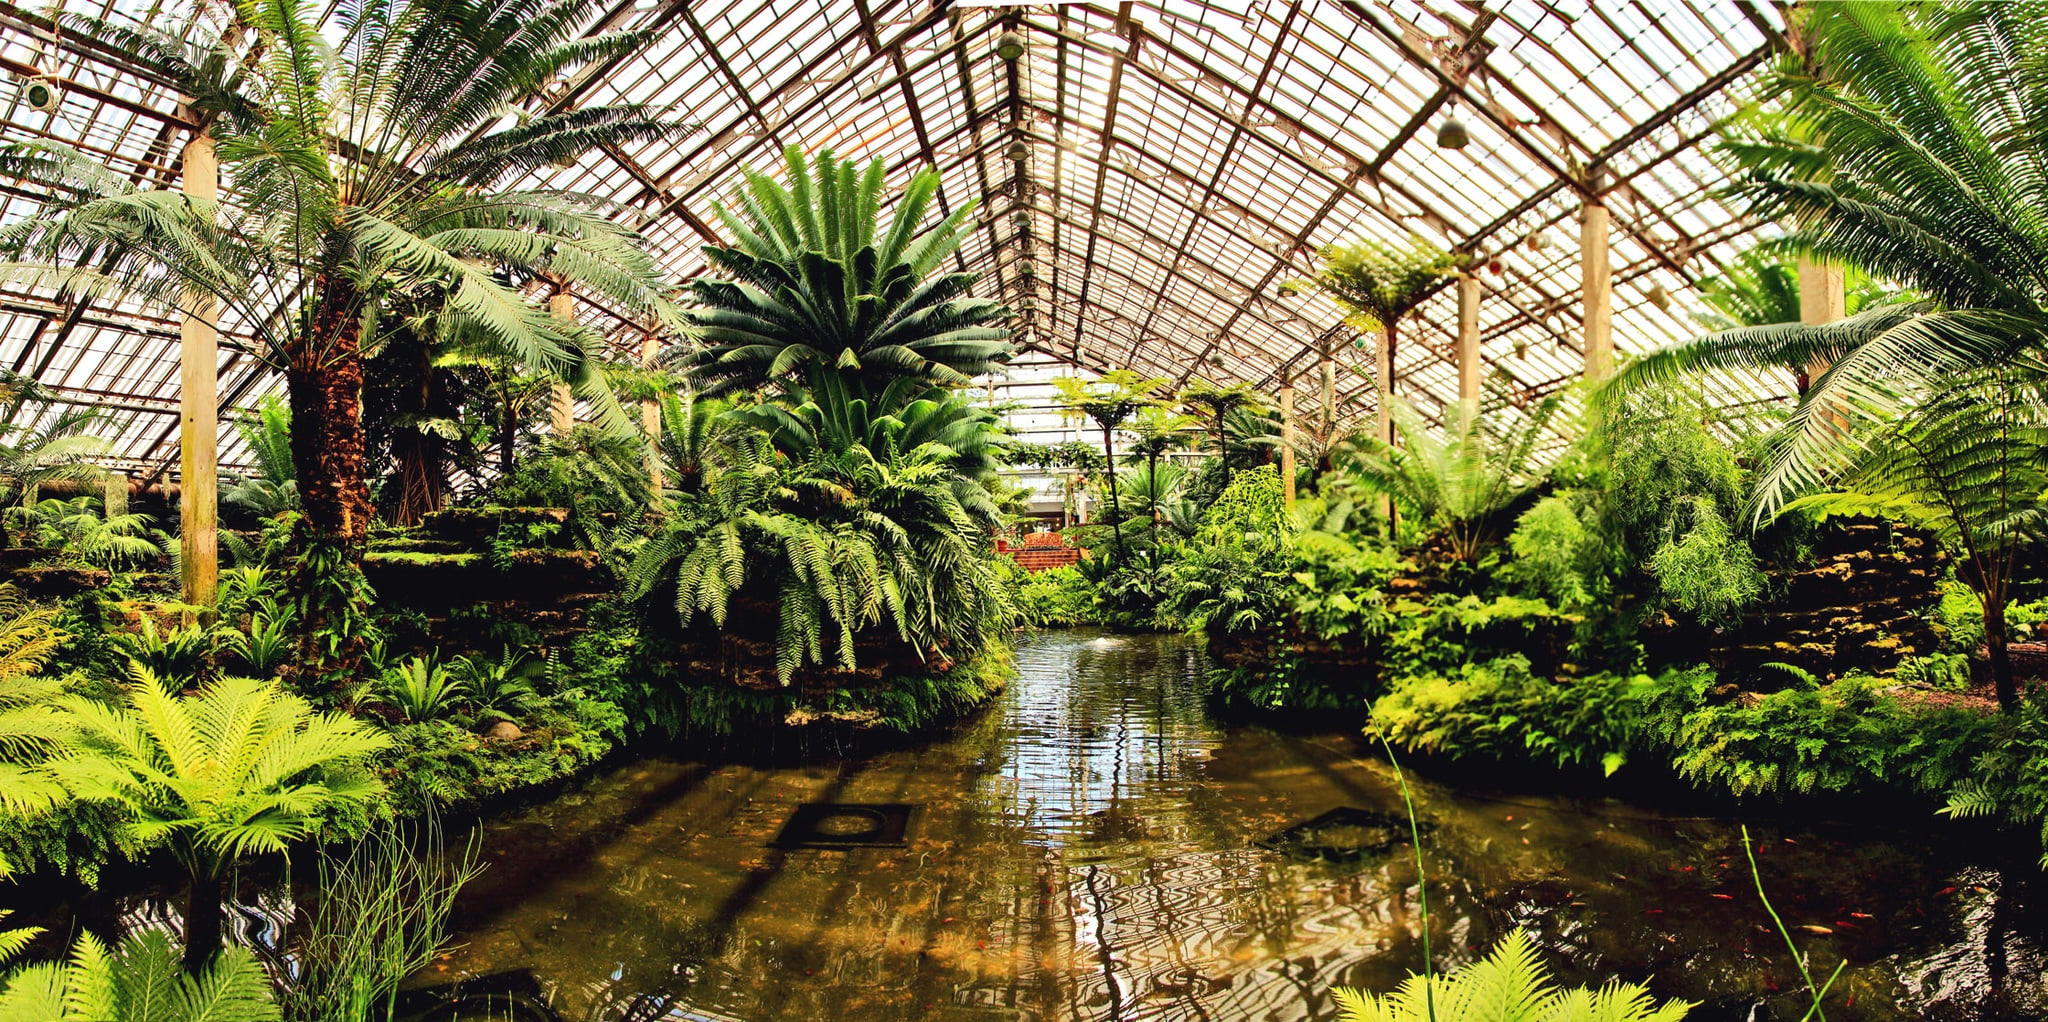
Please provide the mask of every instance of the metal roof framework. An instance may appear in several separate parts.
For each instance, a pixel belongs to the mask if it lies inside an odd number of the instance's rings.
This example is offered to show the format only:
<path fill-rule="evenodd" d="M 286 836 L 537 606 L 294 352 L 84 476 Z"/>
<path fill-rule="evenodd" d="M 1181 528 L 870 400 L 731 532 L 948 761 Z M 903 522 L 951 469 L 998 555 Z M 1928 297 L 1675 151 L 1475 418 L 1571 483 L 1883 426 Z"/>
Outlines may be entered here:
<path fill-rule="evenodd" d="M 1751 0 L 1339 0 L 972 5 L 906 0 L 616 0 L 588 29 L 656 28 L 646 47 L 557 83 L 535 108 L 641 101 L 701 126 L 684 138 L 594 153 L 532 181 L 614 200 L 679 282 L 705 271 L 700 245 L 719 240 L 711 208 L 749 168 L 774 169 L 786 145 L 884 161 L 898 177 L 928 165 L 941 174 L 940 213 L 976 202 L 980 223 L 956 261 L 1012 307 L 1025 358 L 1170 377 L 1250 382 L 1268 391 L 1308 379 L 1326 347 L 1339 364 L 1339 419 L 1369 414 L 1377 400 L 1369 349 L 1354 348 L 1324 299 L 1284 295 L 1281 282 L 1314 274 L 1317 248 L 1333 242 L 1418 235 L 1475 258 L 1482 360 L 1526 400 L 1572 382 L 1582 369 L 1577 211 L 1589 200 L 1611 209 L 1615 345 L 1625 356 L 1692 334 L 1684 295 L 1717 270 L 1755 226 L 1715 195 L 1727 175 L 1708 147 L 1779 38 L 1783 11 Z M 176 471 L 178 325 L 173 311 L 0 289 L 0 367 L 36 377 L 64 403 L 101 409 L 113 463 L 152 478 Z M 18 89 L 0 85 L 0 138 L 71 141 L 142 182 L 175 187 L 187 125 L 172 90 L 124 58 L 57 31 L 38 13 L 0 1 L 0 74 L 55 76 L 63 101 L 53 114 L 30 110 Z M 1446 284 L 1413 314 L 1396 365 L 1397 390 L 1432 415 L 1457 396 L 1455 289 Z M 278 386 L 274 376 L 228 323 L 220 363 L 225 420 Z M 634 355 L 646 331 L 601 307 L 580 312 Z M 1790 393 L 1786 379 L 1733 379 L 1724 400 L 1744 404 Z M 40 197 L 0 181 L 0 223 L 36 214 Z M 93 13 L 142 21 L 172 17 L 135 0 L 91 0 Z M 1470 145 L 1453 151 L 1434 145 L 1440 120 L 1454 114 L 1468 124 Z M 223 427 L 222 462 L 244 457 L 239 438 Z M 1015 61 L 996 52 L 1005 32 L 1026 43 Z"/>

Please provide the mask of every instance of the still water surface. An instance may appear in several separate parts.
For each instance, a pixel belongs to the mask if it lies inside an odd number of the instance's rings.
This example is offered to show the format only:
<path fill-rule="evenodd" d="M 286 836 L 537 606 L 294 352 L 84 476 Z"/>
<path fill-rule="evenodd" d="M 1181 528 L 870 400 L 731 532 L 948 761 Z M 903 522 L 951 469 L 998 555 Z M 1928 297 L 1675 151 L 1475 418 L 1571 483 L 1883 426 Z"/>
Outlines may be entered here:
<path fill-rule="evenodd" d="M 431 983 L 511 969 L 532 970 L 567 1019 L 840 1020 L 1293 1020 L 1332 1018 L 1331 985 L 1389 988 L 1421 963 L 1419 890 L 1410 849 L 1345 864 L 1300 860 L 1255 842 L 1339 805 L 1400 812 L 1395 775 L 1342 732 L 1315 738 L 1217 724 L 1203 708 L 1201 647 L 1186 638 L 1055 631 L 1022 638 L 1017 682 L 984 714 L 947 740 L 826 766 L 779 768 L 650 760 L 627 765 L 564 798 L 487 825 L 487 872 L 465 895 L 456 922 L 463 945 L 421 979 Z M 1428 869 L 1432 940 L 1442 967 L 1456 967 L 1515 925 L 1534 932 L 1561 979 L 1653 978 L 1658 993 L 1708 1002 L 1694 1019 L 1798 1018 L 1796 969 L 1757 903 L 1733 819 L 1673 815 L 1613 800 L 1455 789 L 1412 774 Z M 1897 835 L 1830 827 L 1753 826 L 1773 897 L 1795 931 L 1822 977 L 1846 955 L 1850 965 L 1828 1000 L 1830 1020 L 2048 1018 L 2032 866 L 1997 868 L 1911 834 L 1936 829 L 1916 811 Z M 800 802 L 914 803 L 907 841 L 897 848 L 783 851 L 767 846 Z"/>

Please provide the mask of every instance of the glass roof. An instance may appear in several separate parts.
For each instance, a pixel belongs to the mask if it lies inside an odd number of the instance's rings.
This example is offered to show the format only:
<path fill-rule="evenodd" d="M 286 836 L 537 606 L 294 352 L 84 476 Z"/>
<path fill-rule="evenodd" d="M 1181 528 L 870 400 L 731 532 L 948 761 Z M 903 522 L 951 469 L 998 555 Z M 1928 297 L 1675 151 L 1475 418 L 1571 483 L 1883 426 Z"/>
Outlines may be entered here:
<path fill-rule="evenodd" d="M 1284 296 L 1279 283 L 1314 273 L 1316 249 L 1333 242 L 1415 235 L 1478 256 L 1483 359 L 1530 398 L 1575 379 L 1580 369 L 1578 210 L 1594 188 L 1613 213 L 1614 341 L 1627 354 L 1691 334 L 1689 286 L 1716 272 L 1752 228 L 1714 195 L 1725 174 L 1702 144 L 1741 103 L 1748 72 L 1765 59 L 1782 16 L 1752 0 L 1434 0 L 935 5 L 928 0 L 617 0 L 589 29 L 656 28 L 645 48 L 557 83 L 536 108 L 640 101 L 699 126 L 683 138 L 592 154 L 535 182 L 605 196 L 626 208 L 679 282 L 704 269 L 700 246 L 717 238 L 711 208 L 746 167 L 773 168 L 784 145 L 883 159 L 900 178 L 926 164 L 940 170 L 942 211 L 976 202 L 981 223 L 956 260 L 1015 310 L 1027 379 L 1046 376 L 1043 363 L 1314 389 L 1318 351 L 1331 346 L 1339 362 L 1340 419 L 1370 415 L 1375 400 L 1370 361 L 1322 298 Z M 170 311 L 0 290 L 0 367 L 34 375 L 65 401 L 105 409 L 115 462 L 145 476 L 175 475 L 178 324 Z M 174 186 L 185 132 L 173 93 L 122 58 L 56 32 L 37 12 L 0 1 L 0 75 L 56 75 L 64 95 L 54 114 L 29 109 L 12 83 L 0 84 L 0 138 L 71 140 L 138 178 Z M 1454 289 L 1446 285 L 1414 314 L 1397 359 L 1397 388 L 1431 415 L 1456 394 Z M 228 323 L 221 356 L 223 402 L 243 410 L 278 383 Z M 162 2 L 68 0 L 67 9 L 167 21 Z M 586 307 L 581 314 L 636 354 L 646 331 L 607 310 Z M 1787 379 L 1740 379 L 1724 398 L 1734 404 L 1790 393 Z M 0 223 L 35 214 L 38 196 L 0 182 Z M 1455 114 L 1472 138 L 1461 150 L 1437 148 L 1437 127 Z M 1021 33 L 1026 52 L 1013 62 L 995 53 L 1003 32 Z M 246 454 L 225 425 L 221 458 L 232 466 Z"/>

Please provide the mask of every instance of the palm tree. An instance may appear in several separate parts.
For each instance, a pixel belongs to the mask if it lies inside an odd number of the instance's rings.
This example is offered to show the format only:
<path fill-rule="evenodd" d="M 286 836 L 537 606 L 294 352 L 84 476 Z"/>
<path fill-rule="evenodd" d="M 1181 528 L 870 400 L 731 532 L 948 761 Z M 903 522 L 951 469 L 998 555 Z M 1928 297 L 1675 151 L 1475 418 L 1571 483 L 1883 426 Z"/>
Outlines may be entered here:
<path fill-rule="evenodd" d="M 1400 321 L 1462 264 L 1461 258 L 1413 234 L 1404 244 L 1371 241 L 1326 246 L 1320 253 L 1324 265 L 1315 278 L 1286 284 L 1283 291 L 1315 290 L 1331 298 L 1345 314 L 1344 323 L 1361 332 L 1381 334 L 1383 347 L 1380 355 L 1393 365 Z M 1393 442 L 1396 438 L 1389 416 L 1382 441 Z M 1324 428 L 1326 438 L 1335 425 L 1326 421 Z"/>
<path fill-rule="evenodd" d="M 66 28 L 115 47 L 188 95 L 238 192 L 233 205 L 138 186 L 94 156 L 55 142 L 24 142 L 0 152 L 0 173 L 41 187 L 50 198 L 42 212 L 0 231 L 0 246 L 18 259 L 6 276 L 76 296 L 117 291 L 169 310 L 198 295 L 252 335 L 259 353 L 284 372 L 292 415 L 292 451 L 300 496 L 312 534 L 358 561 L 371 512 L 360 404 L 364 353 L 389 302 L 427 303 L 444 329 L 485 334 L 523 361 L 567 381 L 623 427 L 624 419 L 590 353 L 598 343 L 588 330 L 551 314 L 492 270 L 506 266 L 600 298 L 635 316 L 662 317 L 665 288 L 639 237 L 613 222 L 610 209 L 594 198 L 559 191 L 508 187 L 505 182 L 592 149 L 671 136 L 682 127 L 640 106 L 589 107 L 531 117 L 507 118 L 561 74 L 633 50 L 642 34 L 577 35 L 604 7 L 598 0 L 377 0 L 344 7 L 331 25 L 296 0 L 238 0 L 229 37 L 138 29 L 85 17 L 65 17 Z M 246 27 L 263 41 L 245 62 L 232 39 Z"/>
<path fill-rule="evenodd" d="M 1393 398 L 1389 405 L 1399 442 L 1391 443 L 1360 434 L 1342 442 L 1334 453 L 1337 464 L 1371 486 L 1391 496 L 1428 526 L 1442 531 L 1452 557 L 1469 564 L 1500 535 L 1499 513 L 1542 481 L 1547 467 L 1541 445 L 1561 399 L 1554 395 L 1516 416 L 1487 409 L 1472 411 L 1461 403 L 1446 410 L 1450 416 L 1441 430 L 1431 428 L 1409 402 Z"/>
<path fill-rule="evenodd" d="M 72 696 L 63 704 L 78 732 L 74 750 L 43 767 L 75 798 L 112 804 L 134 814 L 126 835 L 143 845 L 164 842 L 188 872 L 192 886 L 185 919 L 185 965 L 196 973 L 219 949 L 223 879 L 238 859 L 253 853 L 283 853 L 293 842 L 311 834 L 325 814 L 363 804 L 383 789 L 365 768 L 369 758 L 390 744 L 387 735 L 343 714 L 319 712 L 275 681 L 224 678 L 187 697 L 178 695 L 137 663 L 118 706 Z"/>
<path fill-rule="evenodd" d="M 1805 496 L 1786 504 L 1785 512 L 1807 510 L 1819 515 L 1869 516 L 1902 522 L 1929 534 L 1957 566 L 1957 576 L 1977 595 L 1983 615 L 1986 649 L 1999 702 L 2006 712 L 2017 711 L 2019 693 L 2008 650 L 2009 637 L 2005 614 L 2022 555 L 2048 533 L 2048 508 L 2041 503 L 2048 481 L 2048 388 L 2039 374 L 2018 382 L 2008 372 L 1988 371 L 1973 376 L 1888 423 L 1878 425 L 1856 444 L 1857 457 L 1829 491 Z"/>
<path fill-rule="evenodd" d="M 1785 246 L 1826 262 L 1857 267 L 1925 294 L 1927 303 L 1873 308 L 1827 326 L 1763 325 L 1715 334 L 1636 360 L 1617 375 L 1612 388 L 1619 391 L 1703 369 L 1800 367 L 1819 360 L 1830 367 L 1814 379 L 1785 426 L 1787 438 L 1757 475 L 1757 514 L 1767 516 L 1804 492 L 1823 488 L 1858 461 L 1858 440 L 1980 366 L 2037 364 L 2042 337 L 2048 334 L 2048 193 L 2034 184 L 2048 155 L 2048 139 L 2036 129 L 2048 112 L 2048 67 L 2031 57 L 2048 45 L 2048 21 L 2034 4 L 1971 2 L 1950 4 L 1816 4 L 1794 11 L 1791 35 L 1796 45 L 1767 77 L 1764 109 L 1724 142 L 1722 150 L 1744 170 L 1733 189 L 1755 217 L 1789 224 Z"/>
<path fill-rule="evenodd" d="M 886 230 L 880 220 L 886 178 L 879 157 L 863 170 L 825 150 L 812 160 L 793 146 L 785 152 L 789 185 L 751 171 L 732 201 L 738 209 L 717 208 L 718 215 L 736 243 L 704 249 L 721 276 L 699 279 L 690 285 L 698 306 L 688 314 L 706 346 L 686 359 L 708 395 L 778 386 L 788 394 L 843 392 L 847 398 L 871 398 L 902 377 L 953 387 L 1000 367 L 1009 356 L 1008 329 L 994 325 L 1007 311 L 995 301 L 966 296 L 975 274 L 935 272 L 965 238 L 973 205 L 963 205 L 925 231 L 918 232 L 940 184 L 936 171 L 924 170 L 911 179 Z"/>
<path fill-rule="evenodd" d="M 256 419 L 236 424 L 253 460 L 254 474 L 235 476 L 222 492 L 222 502 L 241 508 L 263 519 L 298 508 L 299 500 L 292 451 L 292 426 L 290 408 L 274 395 L 258 401 Z"/>
<path fill-rule="evenodd" d="M 1091 420 L 1101 432 L 1110 490 L 1111 525 L 1117 554 L 1121 556 L 1125 551 L 1121 526 L 1120 499 L 1114 433 L 1128 422 L 1141 409 L 1158 405 L 1162 401 L 1158 394 L 1170 382 L 1164 378 L 1145 378 L 1132 370 L 1122 369 L 1108 372 L 1093 380 L 1071 377 L 1052 380 L 1067 409 Z"/>
<path fill-rule="evenodd" d="M 57 414 L 48 424 L 38 429 L 0 422 L 0 512 L 32 506 L 41 484 L 60 479 L 94 479 L 101 471 L 88 460 L 107 451 L 107 442 L 86 432 L 100 422 L 97 415 L 87 410 L 71 410 Z M 11 543 L 4 515 L 0 515 L 0 547 Z M 33 394 L 32 387 L 13 390 L 17 395 Z M 0 386 L 0 399 L 4 399 L 10 388 Z"/>
<path fill-rule="evenodd" d="M 1266 409 L 1264 399 L 1247 382 L 1224 386 L 1205 381 L 1198 381 L 1181 391 L 1179 400 L 1208 432 L 1216 447 L 1218 457 L 1228 469 L 1231 452 L 1227 423 L 1240 410 L 1262 411 Z"/>
<path fill-rule="evenodd" d="M 181 972 L 177 950 L 162 931 L 146 930 L 128 935 L 112 952 L 92 933 L 79 934 L 67 961 L 20 966 L 0 976 L 0 1022 L 274 1022 L 282 1017 L 268 976 L 245 948 L 229 947 L 200 969 Z"/>

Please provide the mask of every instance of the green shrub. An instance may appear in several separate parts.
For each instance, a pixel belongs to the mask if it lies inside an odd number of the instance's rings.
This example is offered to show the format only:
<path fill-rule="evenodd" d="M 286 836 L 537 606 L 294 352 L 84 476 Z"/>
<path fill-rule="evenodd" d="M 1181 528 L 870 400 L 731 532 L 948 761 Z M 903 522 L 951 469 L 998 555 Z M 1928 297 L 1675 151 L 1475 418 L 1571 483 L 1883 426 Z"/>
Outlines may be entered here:
<path fill-rule="evenodd" d="M 428 720 L 391 727 L 392 749 L 380 763 L 379 771 L 391 789 L 399 815 L 415 815 L 432 805 L 465 806 L 574 775 L 614 750 L 626 736 L 626 716 L 616 705 L 572 690 L 538 700 L 522 726 L 523 736 L 509 741 L 490 739 L 448 720 Z"/>
<path fill-rule="evenodd" d="M 1446 674 L 1402 678 L 1372 704 L 1369 729 L 1390 742 L 1407 750 L 1458 757 L 1485 756 L 1508 760 L 1530 758 L 1563 767 L 1597 763 L 1610 775 L 1624 763 L 1636 735 L 1639 709 L 1632 696 L 1638 688 L 1652 683 L 1648 677 L 1623 678 L 1612 675 L 1551 679 L 1532 674 L 1526 657 L 1511 656 L 1462 666 Z"/>
<path fill-rule="evenodd" d="M 1066 565 L 1035 572 L 1014 568 L 1015 603 L 1023 619 L 1030 624 L 1043 627 L 1068 627 L 1096 622 L 1094 588 L 1077 565 Z"/>

